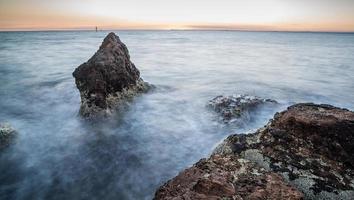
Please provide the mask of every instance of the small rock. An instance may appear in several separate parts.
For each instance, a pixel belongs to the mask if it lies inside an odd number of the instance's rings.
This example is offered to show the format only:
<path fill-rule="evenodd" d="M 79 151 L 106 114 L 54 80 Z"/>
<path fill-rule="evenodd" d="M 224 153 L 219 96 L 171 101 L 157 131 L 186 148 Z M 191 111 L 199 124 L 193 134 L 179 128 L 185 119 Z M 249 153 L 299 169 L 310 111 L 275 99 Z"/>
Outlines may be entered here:
<path fill-rule="evenodd" d="M 13 141 L 17 134 L 17 132 L 12 128 L 10 124 L 6 123 L 2 123 L 1 125 L 0 123 L 0 150 L 2 150 L 10 145 Z"/>
<path fill-rule="evenodd" d="M 221 115 L 223 121 L 227 123 L 230 122 L 241 121 L 241 118 L 246 118 L 246 120 L 249 120 L 249 112 L 254 111 L 258 106 L 268 104 L 276 104 L 278 103 L 274 100 L 268 99 L 264 99 L 256 96 L 242 95 L 235 95 L 231 96 L 218 96 L 211 100 L 208 104 L 213 110 Z"/>
<path fill-rule="evenodd" d="M 106 116 L 112 113 L 113 110 L 124 104 L 128 100 L 140 93 L 146 92 L 151 86 L 140 77 L 140 72 L 130 60 L 130 56 L 127 48 L 125 44 L 121 42 L 118 36 L 111 32 L 106 37 L 98 50 L 89 60 L 78 67 L 73 73 L 75 79 L 76 85 L 80 92 L 81 100 L 80 114 L 84 117 L 90 118 L 100 116 Z"/>

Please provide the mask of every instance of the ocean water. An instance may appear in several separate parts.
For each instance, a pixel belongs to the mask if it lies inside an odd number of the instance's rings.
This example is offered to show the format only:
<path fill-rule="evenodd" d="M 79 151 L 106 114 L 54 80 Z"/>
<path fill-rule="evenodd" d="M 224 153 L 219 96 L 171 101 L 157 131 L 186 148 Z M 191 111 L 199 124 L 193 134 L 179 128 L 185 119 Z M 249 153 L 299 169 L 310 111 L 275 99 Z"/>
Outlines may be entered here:
<path fill-rule="evenodd" d="M 132 60 L 139 69 L 144 80 L 156 85 L 157 89 L 134 99 L 128 110 L 118 116 L 96 124 L 86 122 L 78 116 L 80 97 L 72 76 L 74 69 L 93 55 L 108 32 L 0 32 L 0 122 L 9 122 L 20 133 L 14 145 L 0 153 L 0 199 L 98 199 L 151 199 L 157 187 L 200 159 L 209 155 L 213 148 L 229 134 L 247 132 L 263 126 L 278 111 L 293 103 L 302 102 L 325 103 L 354 110 L 354 34 L 324 33 L 241 32 L 233 31 L 115 31 L 128 47 Z M 254 113 L 250 122 L 240 128 L 220 122 L 215 114 L 206 107 L 207 102 L 217 95 L 248 94 L 277 100 L 281 104 L 277 107 L 261 109 Z"/>

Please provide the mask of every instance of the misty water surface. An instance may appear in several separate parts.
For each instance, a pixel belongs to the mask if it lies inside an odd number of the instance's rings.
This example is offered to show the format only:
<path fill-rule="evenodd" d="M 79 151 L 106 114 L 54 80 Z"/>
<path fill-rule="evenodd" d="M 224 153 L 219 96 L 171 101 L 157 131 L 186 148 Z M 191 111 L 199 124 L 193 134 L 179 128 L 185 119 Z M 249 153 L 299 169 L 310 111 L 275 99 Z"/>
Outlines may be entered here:
<path fill-rule="evenodd" d="M 216 145 L 229 134 L 245 132 L 261 127 L 278 111 L 295 102 L 307 102 L 326 103 L 354 110 L 354 34 L 314 33 L 243 32 L 227 31 L 116 31 L 130 51 L 132 61 L 136 64 L 145 80 L 157 86 L 156 90 L 136 98 L 127 111 L 104 122 L 94 124 L 85 122 L 77 115 L 80 104 L 79 91 L 76 89 L 72 73 L 76 67 L 90 58 L 98 48 L 107 32 L 4 32 L 0 34 L 0 122 L 9 122 L 20 132 L 15 145 L 0 154 L 0 199 L 151 199 L 157 187 L 174 176 L 180 171 L 209 154 Z M 281 103 L 280 107 L 259 110 L 253 117 L 251 122 L 243 127 L 231 127 L 218 121 L 216 115 L 205 107 L 209 100 L 218 95 L 244 94 L 244 93 L 277 100 Z"/>

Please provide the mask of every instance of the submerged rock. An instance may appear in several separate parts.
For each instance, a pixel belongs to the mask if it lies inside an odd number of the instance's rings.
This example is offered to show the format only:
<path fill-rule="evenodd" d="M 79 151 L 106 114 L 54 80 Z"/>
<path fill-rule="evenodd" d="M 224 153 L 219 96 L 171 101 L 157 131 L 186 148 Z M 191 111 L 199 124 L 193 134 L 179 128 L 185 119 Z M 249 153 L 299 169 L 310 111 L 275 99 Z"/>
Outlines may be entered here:
<path fill-rule="evenodd" d="M 278 103 L 274 100 L 268 99 L 264 99 L 256 96 L 244 95 L 235 95 L 231 96 L 218 96 L 211 100 L 208 104 L 212 109 L 221 115 L 222 119 L 224 122 L 228 122 L 241 121 L 240 119 L 244 119 L 249 120 L 249 112 L 254 111 L 258 106 L 268 104 L 276 104 Z"/>
<path fill-rule="evenodd" d="M 106 37 L 97 52 L 86 62 L 81 65 L 73 71 L 73 76 L 75 77 L 76 85 L 80 92 L 81 100 L 80 114 L 85 117 L 105 116 L 111 113 L 112 110 L 117 108 L 133 97 L 139 93 L 145 92 L 149 89 L 150 85 L 144 81 L 140 76 L 140 72 L 130 60 L 129 52 L 125 44 L 121 42 L 118 36 L 111 32 Z"/>
<path fill-rule="evenodd" d="M 2 150 L 7 147 L 12 143 L 15 138 L 17 134 L 17 132 L 12 128 L 10 124 L 4 123 L 0 123 L 0 150 Z"/>
<path fill-rule="evenodd" d="M 230 160 L 219 165 L 210 165 L 202 169 L 203 173 L 208 172 L 209 181 L 213 182 L 221 180 L 225 180 L 229 177 L 229 173 L 234 174 L 244 173 L 244 178 L 251 181 L 244 185 L 244 190 L 253 191 L 262 187 L 255 183 L 265 183 L 265 181 L 253 181 L 252 173 L 246 173 L 243 167 L 230 169 L 228 173 L 218 174 L 219 168 L 223 169 L 234 165 L 239 166 L 239 160 L 242 159 L 252 164 L 248 171 L 256 170 L 256 174 L 266 173 L 279 175 L 279 184 L 276 188 L 289 184 L 298 191 L 289 199 L 301 197 L 298 192 L 304 193 L 304 199 L 351 199 L 354 195 L 354 112 L 344 109 L 337 108 L 329 105 L 303 104 L 297 104 L 289 107 L 286 111 L 276 114 L 269 124 L 252 134 L 237 134 L 229 136 L 224 142 L 217 147 L 207 162 L 214 162 L 215 156 L 223 160 L 234 157 L 238 160 Z M 196 182 L 186 184 L 182 178 L 186 172 L 183 172 L 160 188 L 155 195 L 160 199 L 169 199 L 172 193 L 174 197 L 196 199 L 190 192 L 186 193 L 185 191 L 195 190 Z M 229 182 L 237 189 L 240 180 L 236 175 L 231 176 L 236 178 Z M 239 193 L 235 192 L 229 199 L 239 199 Z M 269 192 L 262 199 L 273 199 Z M 195 168 L 197 164 L 186 170 L 187 172 Z M 255 199 L 250 197 L 240 196 L 244 199 Z M 288 197 L 280 197 L 275 199 L 288 199 Z M 230 188 L 224 184 L 220 187 Z M 180 186 L 176 186 L 176 180 Z M 204 175 L 197 178 L 202 179 Z"/>

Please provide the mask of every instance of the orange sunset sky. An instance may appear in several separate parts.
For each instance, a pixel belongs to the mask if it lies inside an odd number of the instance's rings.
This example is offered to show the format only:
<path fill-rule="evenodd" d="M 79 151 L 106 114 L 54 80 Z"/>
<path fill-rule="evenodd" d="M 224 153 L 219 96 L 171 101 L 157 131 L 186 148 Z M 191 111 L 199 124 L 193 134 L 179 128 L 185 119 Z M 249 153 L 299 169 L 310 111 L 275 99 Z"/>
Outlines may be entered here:
<path fill-rule="evenodd" d="M 235 30 L 259 30 L 282 31 L 321 31 L 354 32 L 354 0 L 55 0 L 0 0 L 0 30 L 41 30 L 94 29 L 95 25 L 102 29 L 211 29 L 222 30 L 226 29 Z"/>

